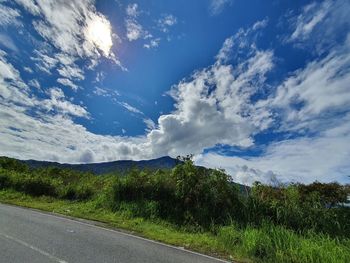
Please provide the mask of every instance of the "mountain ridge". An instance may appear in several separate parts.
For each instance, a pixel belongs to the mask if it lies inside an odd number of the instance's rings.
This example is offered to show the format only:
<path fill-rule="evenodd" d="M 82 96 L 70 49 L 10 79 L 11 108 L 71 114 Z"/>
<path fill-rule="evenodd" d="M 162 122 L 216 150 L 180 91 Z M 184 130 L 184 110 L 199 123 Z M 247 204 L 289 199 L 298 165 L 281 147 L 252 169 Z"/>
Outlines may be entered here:
<path fill-rule="evenodd" d="M 61 163 L 48 161 L 28 160 L 18 160 L 26 164 L 31 168 L 38 168 L 53 167 L 71 169 L 83 172 L 92 172 L 95 174 L 99 175 L 114 172 L 124 172 L 129 170 L 132 168 L 145 169 L 170 169 L 176 166 L 180 161 L 168 156 L 164 156 L 156 159 L 133 161 L 135 160 L 120 160 L 108 162 L 78 164 Z"/>

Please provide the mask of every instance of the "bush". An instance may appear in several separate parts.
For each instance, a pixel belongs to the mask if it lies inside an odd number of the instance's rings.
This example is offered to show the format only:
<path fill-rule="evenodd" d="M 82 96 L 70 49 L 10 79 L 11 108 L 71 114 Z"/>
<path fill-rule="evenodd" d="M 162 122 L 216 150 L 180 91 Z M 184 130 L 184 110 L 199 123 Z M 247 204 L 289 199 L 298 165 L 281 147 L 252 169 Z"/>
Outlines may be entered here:
<path fill-rule="evenodd" d="M 28 172 L 29 170 L 28 166 L 22 162 L 12 158 L 4 157 L 0 157 L 0 168 L 7 170 L 19 172 Z"/>
<path fill-rule="evenodd" d="M 0 173 L 0 189 L 5 189 L 9 187 L 10 187 L 11 183 L 10 177 L 4 173 Z"/>
<path fill-rule="evenodd" d="M 17 190 L 25 193 L 30 195 L 37 196 L 45 195 L 48 196 L 53 196 L 53 197 L 57 196 L 56 187 L 49 180 L 41 179 L 42 178 L 28 177 L 30 178 L 26 178 L 23 180 L 15 182 L 14 187 Z"/>
<path fill-rule="evenodd" d="M 241 201 L 239 197 L 238 191 L 228 176 L 223 171 L 215 170 L 210 170 L 203 168 L 194 166 L 192 160 L 186 160 L 185 162 L 178 165 L 169 173 L 162 171 L 153 172 L 147 171 L 140 172 L 136 170 L 132 171 L 124 177 L 117 180 L 113 187 L 113 199 L 115 203 L 114 207 L 118 210 L 120 202 L 135 202 L 140 203 L 155 202 L 157 209 L 157 213 L 161 217 L 180 224 L 185 224 L 200 225 L 208 228 L 213 222 L 218 223 L 223 223 L 229 219 L 232 215 L 234 210 L 239 207 Z"/>
<path fill-rule="evenodd" d="M 305 231 L 311 229 L 331 235 L 336 236 L 345 236 L 349 237 L 350 233 L 350 222 L 345 218 L 350 216 L 350 209 L 347 208 L 335 207 L 335 205 L 329 206 L 329 202 L 341 201 L 344 200 L 343 187 L 339 185 L 333 184 L 329 187 L 323 184 L 321 190 L 315 189 L 315 185 L 321 186 L 317 183 L 308 186 L 302 185 L 291 185 L 284 187 L 275 187 L 258 184 L 255 184 L 247 201 L 246 216 L 246 221 L 260 226 L 266 220 L 270 220 L 277 225 L 281 225 L 299 231 Z M 323 189 L 334 189 L 326 193 Z"/>

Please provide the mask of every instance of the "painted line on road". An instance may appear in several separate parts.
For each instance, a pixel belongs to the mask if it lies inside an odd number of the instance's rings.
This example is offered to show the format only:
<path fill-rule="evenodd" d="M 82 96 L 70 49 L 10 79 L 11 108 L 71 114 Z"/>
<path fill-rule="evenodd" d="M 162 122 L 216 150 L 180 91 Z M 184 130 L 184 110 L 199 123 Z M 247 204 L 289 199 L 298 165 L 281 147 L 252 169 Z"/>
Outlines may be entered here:
<path fill-rule="evenodd" d="M 214 260 L 218 262 L 230 263 L 233 261 L 228 261 L 217 258 L 189 250 L 172 245 L 167 244 L 157 241 L 149 239 L 135 235 L 126 233 L 121 231 L 100 226 L 90 223 L 83 222 L 80 220 L 84 220 L 93 222 L 92 220 L 76 218 L 70 218 L 64 215 L 60 216 L 59 214 L 53 214 L 53 212 L 45 212 L 32 208 L 27 208 L 14 205 L 5 204 L 1 204 L 3 205 L 18 208 L 16 209 L 27 210 L 32 211 L 32 212 L 51 217 L 63 220 L 72 221 L 70 222 L 76 223 L 87 226 L 111 232 L 138 239 L 156 244 L 177 250 L 203 257 Z M 100 223 L 102 222 L 98 222 L 96 223 Z"/>
<path fill-rule="evenodd" d="M 58 262 L 59 263 L 68 263 L 68 262 L 58 258 L 38 248 L 31 245 L 26 242 L 16 238 L 8 235 L 6 234 L 0 233 L 0 236 L 2 236 L 15 242 L 20 244 L 37 252 L 53 260 Z"/>

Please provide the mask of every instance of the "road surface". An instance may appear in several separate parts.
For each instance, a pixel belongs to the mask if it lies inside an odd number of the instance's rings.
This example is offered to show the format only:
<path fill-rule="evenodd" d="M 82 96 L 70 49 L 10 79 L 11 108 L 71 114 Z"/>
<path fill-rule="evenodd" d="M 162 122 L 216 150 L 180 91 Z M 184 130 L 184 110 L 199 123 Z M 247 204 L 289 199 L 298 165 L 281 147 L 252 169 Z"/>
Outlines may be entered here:
<path fill-rule="evenodd" d="M 65 263 L 75 263 L 86 262 L 101 263 L 106 262 L 131 263 L 135 262 L 152 263 L 164 262 L 169 263 L 194 263 L 198 262 L 211 263 L 224 262 L 219 260 L 199 254 L 184 250 L 120 232 L 103 228 L 84 221 L 84 222 L 74 220 L 28 209 L 12 206 L 0 204 L 0 263 L 15 263 L 31 262 L 40 263 L 47 263 L 56 262 Z"/>

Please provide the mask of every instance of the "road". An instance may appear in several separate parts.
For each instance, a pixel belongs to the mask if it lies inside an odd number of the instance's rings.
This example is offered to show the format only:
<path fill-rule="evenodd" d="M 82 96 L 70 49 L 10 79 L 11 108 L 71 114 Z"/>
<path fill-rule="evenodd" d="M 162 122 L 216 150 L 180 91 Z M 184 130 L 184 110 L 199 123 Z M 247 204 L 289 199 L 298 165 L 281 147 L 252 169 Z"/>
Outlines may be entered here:
<path fill-rule="evenodd" d="M 106 262 L 131 263 L 135 262 L 152 263 L 164 262 L 169 263 L 193 263 L 198 262 L 211 263 L 224 262 L 217 259 L 138 237 L 117 231 L 106 229 L 85 221 L 84 222 L 23 208 L 0 204 L 0 263 L 21 263 L 25 262 L 46 263 L 56 262 L 63 263 L 73 263 L 88 262 L 99 263 Z"/>

